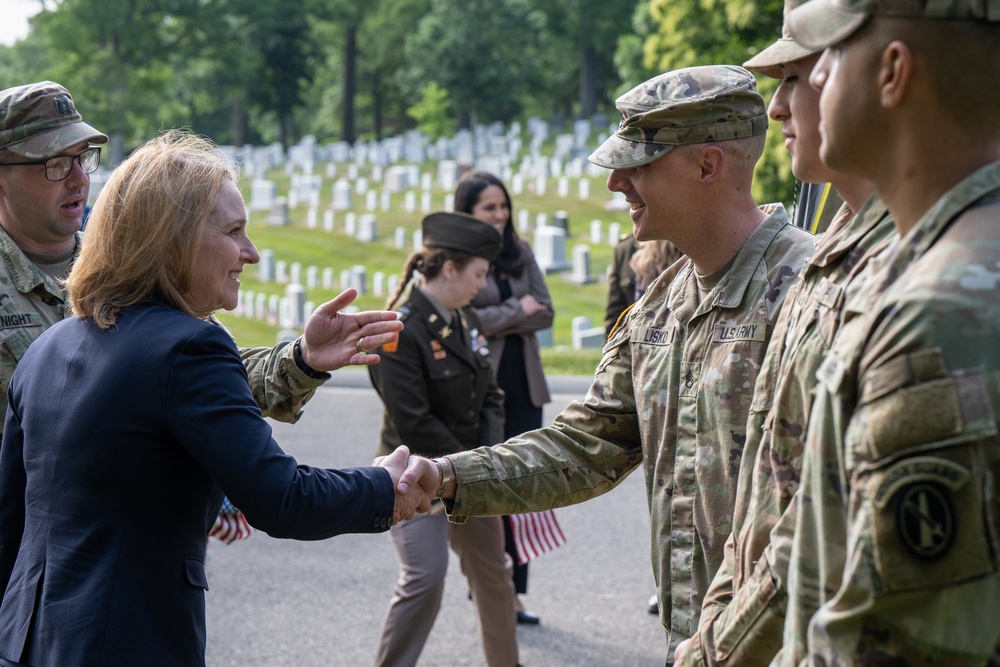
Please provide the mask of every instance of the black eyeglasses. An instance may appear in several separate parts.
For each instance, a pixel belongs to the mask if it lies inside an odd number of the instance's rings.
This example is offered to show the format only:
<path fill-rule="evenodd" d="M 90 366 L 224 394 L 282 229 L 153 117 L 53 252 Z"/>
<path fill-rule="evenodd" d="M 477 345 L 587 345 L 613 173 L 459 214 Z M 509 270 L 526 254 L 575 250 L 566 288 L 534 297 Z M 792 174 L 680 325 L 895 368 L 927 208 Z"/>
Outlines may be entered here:
<path fill-rule="evenodd" d="M 101 147 L 97 146 L 88 148 L 76 155 L 61 155 L 42 160 L 15 162 L 1 162 L 0 166 L 13 166 L 44 165 L 44 171 L 46 179 L 53 182 L 58 182 L 66 179 L 71 172 L 74 160 L 79 163 L 84 173 L 89 174 L 94 172 L 100 164 Z"/>

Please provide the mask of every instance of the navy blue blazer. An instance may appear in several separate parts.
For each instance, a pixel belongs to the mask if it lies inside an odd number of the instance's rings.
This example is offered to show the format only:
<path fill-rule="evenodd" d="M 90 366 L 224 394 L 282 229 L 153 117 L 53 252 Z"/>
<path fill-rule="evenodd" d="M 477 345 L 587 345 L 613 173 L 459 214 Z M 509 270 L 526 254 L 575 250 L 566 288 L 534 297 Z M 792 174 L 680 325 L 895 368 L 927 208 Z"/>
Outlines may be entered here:
<path fill-rule="evenodd" d="M 101 331 L 92 321 L 70 318 L 51 327 L 30 347 L 12 376 L 0 463 L 0 657 L 36 667 L 118 665 L 204 665 L 205 648 L 206 537 L 226 494 L 253 525 L 275 537 L 314 540 L 345 533 L 375 533 L 389 528 L 395 498 L 390 474 L 382 468 L 327 470 L 300 465 L 280 449 L 252 397 L 243 363 L 231 338 L 221 327 L 189 316 L 160 302 L 128 308 L 111 330 Z"/>

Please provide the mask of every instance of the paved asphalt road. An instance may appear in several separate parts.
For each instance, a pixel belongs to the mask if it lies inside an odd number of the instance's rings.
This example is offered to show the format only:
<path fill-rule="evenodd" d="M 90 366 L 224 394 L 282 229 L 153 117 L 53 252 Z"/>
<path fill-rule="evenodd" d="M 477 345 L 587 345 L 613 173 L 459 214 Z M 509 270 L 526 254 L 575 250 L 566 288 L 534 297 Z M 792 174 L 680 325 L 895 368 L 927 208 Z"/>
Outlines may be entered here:
<path fill-rule="evenodd" d="M 208 556 L 208 666 L 213 667 L 350 667 L 371 665 L 385 609 L 391 596 L 398 570 L 395 553 L 388 535 L 347 535 L 320 542 L 277 540 L 256 532 L 248 541 L 227 545 L 212 540 Z M 628 666 L 660 667 L 664 662 L 667 640 L 658 619 L 647 612 L 646 603 L 654 588 L 648 554 L 648 512 L 641 471 L 636 471 L 611 493 L 580 505 L 556 510 L 568 544 L 532 562 L 526 604 L 543 618 L 541 625 L 518 627 L 521 662 L 527 667 Z M 329 467 L 369 465 L 373 457 L 381 419 L 381 404 L 364 371 L 346 368 L 318 391 L 298 425 L 275 424 L 275 437 L 284 449 L 304 463 Z M 420 661 L 421 667 L 484 665 L 478 637 L 477 620 L 457 559 L 452 553 L 442 607 Z M 584 396 L 589 381 L 581 378 L 551 378 L 554 402 L 545 408 L 548 421 L 571 400 Z"/>

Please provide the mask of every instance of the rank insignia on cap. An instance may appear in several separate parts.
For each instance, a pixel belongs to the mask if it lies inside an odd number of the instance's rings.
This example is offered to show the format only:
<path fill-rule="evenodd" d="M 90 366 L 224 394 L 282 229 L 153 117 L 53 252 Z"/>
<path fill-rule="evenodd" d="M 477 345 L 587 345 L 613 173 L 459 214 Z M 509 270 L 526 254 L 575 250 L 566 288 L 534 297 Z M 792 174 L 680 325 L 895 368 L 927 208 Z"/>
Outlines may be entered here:
<path fill-rule="evenodd" d="M 949 492 L 939 484 L 924 482 L 916 482 L 900 490 L 900 495 L 896 511 L 896 526 L 902 542 L 911 553 L 922 559 L 935 559 L 946 553 L 952 545 L 955 535 L 955 510 Z"/>

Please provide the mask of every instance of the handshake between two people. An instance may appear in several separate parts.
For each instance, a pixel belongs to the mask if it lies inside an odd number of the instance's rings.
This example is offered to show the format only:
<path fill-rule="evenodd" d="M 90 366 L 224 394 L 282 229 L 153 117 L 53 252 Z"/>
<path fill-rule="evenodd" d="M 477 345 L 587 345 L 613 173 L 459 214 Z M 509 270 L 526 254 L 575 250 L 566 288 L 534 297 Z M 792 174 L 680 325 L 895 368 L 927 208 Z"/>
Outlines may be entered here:
<path fill-rule="evenodd" d="M 410 519 L 418 512 L 426 512 L 430 510 L 432 500 L 436 499 L 439 489 L 443 491 L 440 497 L 446 499 L 453 498 L 455 490 L 454 475 L 452 471 L 449 482 L 442 490 L 443 477 L 441 468 L 436 461 L 418 456 L 410 456 L 407 446 L 400 446 L 391 454 L 376 458 L 373 462 L 374 466 L 385 468 L 390 473 L 396 494 L 393 516 L 393 524 Z M 444 464 L 450 466 L 450 461 Z"/>

